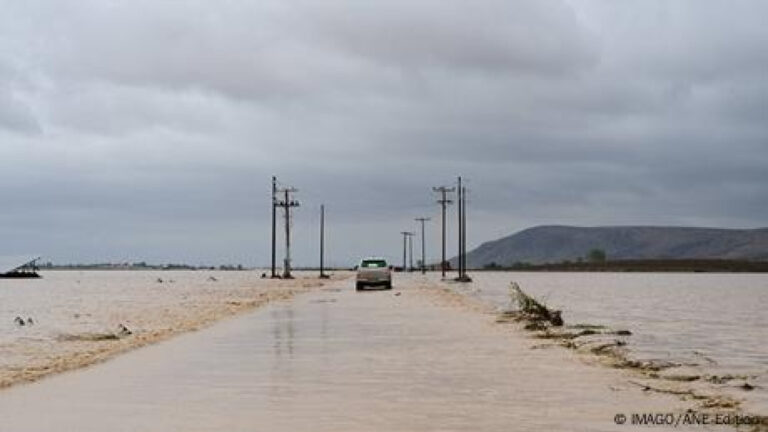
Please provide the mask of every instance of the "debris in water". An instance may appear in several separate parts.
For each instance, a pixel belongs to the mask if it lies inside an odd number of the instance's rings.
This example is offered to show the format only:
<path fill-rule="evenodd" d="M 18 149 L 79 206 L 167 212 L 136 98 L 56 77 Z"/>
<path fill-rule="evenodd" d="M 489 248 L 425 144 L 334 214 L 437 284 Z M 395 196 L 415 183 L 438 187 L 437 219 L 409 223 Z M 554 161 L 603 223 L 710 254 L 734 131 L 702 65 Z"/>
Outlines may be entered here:
<path fill-rule="evenodd" d="M 61 341 L 72 342 L 84 341 L 91 342 L 95 342 L 113 340 L 118 340 L 119 338 L 117 334 L 111 333 L 83 333 L 79 334 L 62 334 L 56 338 Z"/>
<path fill-rule="evenodd" d="M 128 336 L 133 334 L 133 332 L 127 328 L 124 324 L 120 323 L 117 328 L 117 335 L 120 336 Z"/>
<path fill-rule="evenodd" d="M 699 394 L 690 389 L 684 389 L 686 390 L 667 388 L 653 387 L 647 384 L 631 380 L 628 383 L 639 386 L 645 391 L 652 391 L 658 393 L 670 394 L 702 401 L 700 405 L 701 408 L 722 408 L 731 409 L 739 406 L 739 402 L 727 396 L 719 396 Z"/>
<path fill-rule="evenodd" d="M 521 290 L 517 283 L 512 282 L 510 286 L 510 296 L 516 300 L 519 312 L 507 311 L 502 314 L 501 319 L 511 319 L 528 321 L 529 323 L 538 322 L 544 325 L 550 325 L 558 327 L 563 325 L 563 321 L 561 315 L 561 311 L 547 308 L 546 306 Z"/>
<path fill-rule="evenodd" d="M 693 351 L 693 354 L 703 359 L 709 363 L 713 365 L 716 365 L 717 363 L 716 361 L 709 357 L 698 351 Z"/>
<path fill-rule="evenodd" d="M 59 335 L 57 339 L 61 341 L 74 342 L 82 341 L 91 342 L 109 341 L 118 340 L 133 334 L 131 330 L 127 328 L 124 324 L 119 323 L 115 332 L 93 333 L 67 334 Z"/>
<path fill-rule="evenodd" d="M 34 320 L 30 317 L 28 317 L 26 321 L 26 325 L 31 326 L 35 324 Z"/>
<path fill-rule="evenodd" d="M 595 354 L 599 355 L 608 353 L 613 350 L 614 347 L 624 346 L 626 343 L 622 341 L 611 341 L 613 342 L 601 344 L 591 348 L 590 351 Z"/>
<path fill-rule="evenodd" d="M 710 382 L 714 384 L 725 384 L 733 380 L 745 380 L 749 377 L 745 375 L 733 375 L 728 374 L 724 375 L 713 375 L 706 378 L 706 381 Z"/>
<path fill-rule="evenodd" d="M 598 325 L 579 323 L 581 324 L 570 325 L 569 327 L 574 329 L 595 330 L 601 330 L 606 329 L 606 327 L 602 325 Z"/>
<path fill-rule="evenodd" d="M 660 376 L 655 374 L 651 376 L 654 378 L 659 378 L 664 379 L 669 381 L 684 382 L 691 382 L 696 381 L 701 379 L 701 375 L 662 375 Z"/>
<path fill-rule="evenodd" d="M 208 281 L 216 282 L 219 280 L 213 276 L 209 276 L 208 279 Z"/>
<path fill-rule="evenodd" d="M 637 360 L 629 357 L 626 338 L 607 338 L 611 336 L 625 337 L 634 334 L 628 329 L 615 330 L 601 325 L 579 324 L 564 326 L 560 311 L 551 309 L 523 291 L 514 281 L 510 287 L 510 299 L 517 303 L 517 309 L 513 306 L 497 315 L 497 323 L 516 322 L 523 322 L 525 330 L 533 332 L 536 338 L 554 341 L 555 343 L 533 345 L 532 349 L 546 348 L 559 345 L 563 347 L 598 356 L 604 365 L 615 368 L 633 370 L 648 379 L 658 380 L 659 383 L 667 381 L 667 385 L 658 387 L 653 385 L 634 381 L 629 382 L 642 388 L 643 391 L 669 394 L 697 401 L 700 409 L 738 409 L 740 401 L 728 396 L 704 394 L 692 388 L 678 388 L 682 383 L 705 382 L 716 384 L 724 384 L 735 379 L 744 380 L 742 384 L 734 386 L 744 391 L 754 391 L 755 386 L 746 381 L 749 377 L 736 375 L 711 375 L 667 374 L 662 372 L 683 366 L 683 364 L 664 360 L 651 359 L 647 360 Z M 695 350 L 695 355 L 714 365 L 716 361 Z"/>
<path fill-rule="evenodd" d="M 525 330 L 534 331 L 546 330 L 547 328 L 546 324 L 543 323 L 539 321 L 534 321 L 529 323 L 524 326 Z M 542 337 L 545 338 L 547 337 Z"/>
<path fill-rule="evenodd" d="M 19 316 L 18 316 L 14 319 L 14 323 L 18 326 L 20 326 L 20 327 L 25 325 L 25 323 L 24 319 Z"/>

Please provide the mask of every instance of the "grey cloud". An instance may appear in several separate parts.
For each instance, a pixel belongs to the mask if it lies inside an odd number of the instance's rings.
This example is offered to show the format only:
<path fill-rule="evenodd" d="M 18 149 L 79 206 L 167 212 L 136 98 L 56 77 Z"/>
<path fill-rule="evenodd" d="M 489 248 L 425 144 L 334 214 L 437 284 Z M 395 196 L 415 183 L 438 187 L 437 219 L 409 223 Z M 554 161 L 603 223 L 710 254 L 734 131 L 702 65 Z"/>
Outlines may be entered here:
<path fill-rule="evenodd" d="M 0 127 L 19 132 L 28 133 L 35 133 L 40 131 L 39 125 L 28 108 L 22 103 L 10 95 L 6 94 L 0 88 Z"/>
<path fill-rule="evenodd" d="M 165 3 L 144 5 L 154 13 L 148 15 L 136 4 L 90 3 L 58 11 L 63 21 L 44 36 L 51 50 L 47 64 L 57 72 L 75 79 L 93 78 L 136 85 L 161 86 L 177 89 L 207 89 L 235 97 L 255 98 L 298 97 L 328 90 L 328 86 L 340 91 L 354 89 L 350 82 L 358 82 L 358 89 L 378 89 L 377 79 L 401 81 L 401 72 L 425 67 L 452 72 L 455 68 L 514 74 L 568 74 L 594 63 L 596 56 L 588 34 L 576 21 L 571 10 L 559 3 L 519 2 L 513 6 L 506 2 L 491 1 L 478 3 L 469 9 L 464 2 L 384 2 L 375 6 L 346 2 L 295 2 L 278 5 L 268 2 L 252 5 L 241 3 L 222 4 L 213 11 L 205 2 L 193 2 L 185 6 L 184 14 Z M 395 74 L 388 73 L 387 67 L 395 68 Z"/>
<path fill-rule="evenodd" d="M 761 177 L 768 160 L 766 31 L 760 20 L 767 8 L 758 1 L 714 2 L 497 1 L 351 2 L 346 1 L 184 2 L 61 2 L 35 0 L 8 5 L 0 24 L 0 136 L 0 198 L 6 203 L 0 216 L 0 234 L 7 254 L 37 250 L 55 260 L 143 259 L 267 263 L 270 175 L 299 187 L 302 206 L 296 211 L 296 254 L 300 263 L 314 262 L 318 205 L 327 203 L 334 263 L 344 264 L 365 253 L 399 254 L 399 230 L 414 228 L 413 216 L 437 216 L 431 188 L 464 174 L 470 186 L 471 245 L 538 223 L 618 224 L 638 223 L 764 226 L 768 188 Z"/>
<path fill-rule="evenodd" d="M 40 132 L 40 127 L 31 109 L 16 93 L 15 86 L 23 84 L 17 76 L 17 72 L 3 63 L 2 58 L 0 58 L 0 128 L 23 133 L 35 133 Z"/>
<path fill-rule="evenodd" d="M 326 48 L 342 50 L 366 59 L 372 59 L 386 66 L 402 68 L 424 68 L 466 69 L 505 74 L 564 74 L 575 71 L 594 62 L 595 56 L 588 33 L 578 24 L 572 11 L 560 3 L 527 1 L 512 3 L 501 1 L 477 2 L 471 7 L 460 1 L 433 1 L 418 2 L 396 1 L 383 3 L 374 8 L 364 3 L 333 2 L 321 4 L 307 3 L 312 11 L 307 23 L 330 40 Z"/>

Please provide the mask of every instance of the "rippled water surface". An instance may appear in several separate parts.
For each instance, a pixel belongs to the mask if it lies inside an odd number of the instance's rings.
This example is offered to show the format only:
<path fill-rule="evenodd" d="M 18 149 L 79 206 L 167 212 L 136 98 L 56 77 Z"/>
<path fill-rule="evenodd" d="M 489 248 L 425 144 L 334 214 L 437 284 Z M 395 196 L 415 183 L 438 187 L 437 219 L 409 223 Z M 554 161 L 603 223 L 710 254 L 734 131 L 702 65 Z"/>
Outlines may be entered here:
<path fill-rule="evenodd" d="M 139 326 L 153 314 L 157 314 L 184 306 L 188 299 L 198 300 L 207 294 L 243 285 L 248 278 L 254 279 L 253 273 L 241 272 L 140 271 L 51 271 L 42 273 L 43 279 L 0 279 L 0 346 L 26 339 L 54 340 L 59 334 L 110 330 L 121 323 Z M 25 320 L 31 318 L 35 325 L 29 326 L 19 326 L 14 321 L 17 316 Z"/>
<path fill-rule="evenodd" d="M 69 361 L 73 367 L 84 360 L 75 354 L 104 348 L 103 340 L 109 341 L 123 325 L 133 333 L 134 337 L 125 340 L 123 345 L 139 345 L 162 334 L 192 329 L 247 307 L 252 302 L 259 301 L 282 287 L 294 286 L 299 287 L 309 282 L 302 278 L 291 281 L 272 281 L 260 278 L 260 272 L 184 271 L 51 271 L 42 273 L 43 279 L 0 279 L 0 385 L 20 380 L 19 371 L 53 367 L 59 368 Z"/>
<path fill-rule="evenodd" d="M 509 283 L 514 280 L 527 292 L 562 311 L 566 324 L 585 323 L 631 330 L 633 334 L 628 340 L 632 356 L 641 359 L 663 359 L 694 365 L 702 375 L 744 375 L 756 387 L 751 393 L 738 390 L 734 381 L 723 386 L 765 413 L 768 406 L 768 274 L 706 274 L 473 272 L 471 284 L 449 284 L 457 290 L 503 308 L 509 307 Z M 60 339 L 61 335 L 112 331 L 120 323 L 139 333 L 196 320 L 248 299 L 270 285 L 255 272 L 46 272 L 42 280 L 0 280 L 0 373 L 82 347 Z M 439 275 L 397 274 L 395 289 L 416 286 L 421 282 L 438 282 Z M 33 326 L 19 326 L 13 322 L 16 316 L 35 320 Z"/>
<path fill-rule="evenodd" d="M 566 324 L 583 323 L 606 325 L 618 329 L 630 329 L 633 333 L 629 341 L 633 357 L 643 359 L 666 359 L 679 362 L 697 364 L 704 373 L 716 375 L 731 374 L 755 375 L 757 383 L 764 383 L 749 396 L 768 407 L 768 392 L 766 388 L 768 373 L 768 275 L 760 274 L 613 273 L 572 273 L 474 272 L 472 284 L 461 285 L 458 289 L 504 308 L 510 303 L 508 286 L 511 281 L 517 282 L 523 290 L 557 309 L 561 309 Z"/>
<path fill-rule="evenodd" d="M 280 301 L 197 332 L 133 352 L 88 369 L 0 392 L 0 417 L 5 431 L 161 431 L 424 431 L 615 431 L 614 414 L 630 409 L 647 412 L 684 410 L 688 404 L 671 395 L 648 395 L 623 382 L 620 372 L 580 364 L 566 350 L 531 350 L 529 341 L 494 323 L 490 316 L 470 310 L 458 296 L 421 288 L 398 277 L 394 291 L 356 292 L 351 281 L 340 280 L 289 301 Z M 684 428 L 674 430 L 712 430 Z"/>

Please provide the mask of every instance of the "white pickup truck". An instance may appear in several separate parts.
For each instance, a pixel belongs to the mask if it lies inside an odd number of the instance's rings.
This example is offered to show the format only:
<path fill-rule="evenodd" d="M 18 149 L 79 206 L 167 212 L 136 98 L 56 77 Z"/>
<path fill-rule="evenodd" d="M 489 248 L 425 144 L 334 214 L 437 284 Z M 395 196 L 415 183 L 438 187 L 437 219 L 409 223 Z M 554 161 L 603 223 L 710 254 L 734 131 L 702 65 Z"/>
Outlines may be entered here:
<path fill-rule="evenodd" d="M 361 290 L 367 286 L 382 286 L 386 289 L 392 289 L 392 271 L 385 259 L 372 257 L 362 259 L 357 267 L 356 282 L 356 289 Z"/>

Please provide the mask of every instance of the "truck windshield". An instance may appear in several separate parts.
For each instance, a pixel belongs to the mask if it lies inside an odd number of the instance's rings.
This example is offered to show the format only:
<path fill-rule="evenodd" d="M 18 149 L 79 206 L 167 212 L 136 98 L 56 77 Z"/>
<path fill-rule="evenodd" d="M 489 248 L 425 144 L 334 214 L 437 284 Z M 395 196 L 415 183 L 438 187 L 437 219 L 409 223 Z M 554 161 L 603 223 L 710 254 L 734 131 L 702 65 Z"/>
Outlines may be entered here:
<path fill-rule="evenodd" d="M 387 267 L 387 264 L 385 260 L 363 260 L 361 264 L 362 269 L 363 268 L 382 268 Z"/>

